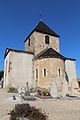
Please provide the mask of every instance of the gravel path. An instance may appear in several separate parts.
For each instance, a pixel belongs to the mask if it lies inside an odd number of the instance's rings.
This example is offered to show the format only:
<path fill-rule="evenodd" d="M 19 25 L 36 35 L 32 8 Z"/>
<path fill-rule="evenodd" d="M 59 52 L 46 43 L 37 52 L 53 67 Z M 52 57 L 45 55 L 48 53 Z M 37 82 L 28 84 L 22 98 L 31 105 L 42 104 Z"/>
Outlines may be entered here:
<path fill-rule="evenodd" d="M 48 113 L 49 119 L 50 120 L 80 120 L 80 99 L 70 100 L 66 100 L 62 99 L 64 100 L 58 100 L 60 99 L 56 100 L 49 99 L 47 100 L 43 100 L 39 99 L 36 101 L 29 101 L 27 102 L 31 104 L 29 105 L 36 106 L 38 108 L 42 108 L 43 112 L 46 111 Z M 9 120 L 9 115 L 6 113 L 9 113 L 9 110 L 13 109 L 14 105 L 17 103 L 21 103 L 20 100 L 14 102 L 9 99 L 10 97 L 14 95 L 14 94 L 7 93 L 5 90 L 1 89 L 0 90 L 0 120 Z"/>

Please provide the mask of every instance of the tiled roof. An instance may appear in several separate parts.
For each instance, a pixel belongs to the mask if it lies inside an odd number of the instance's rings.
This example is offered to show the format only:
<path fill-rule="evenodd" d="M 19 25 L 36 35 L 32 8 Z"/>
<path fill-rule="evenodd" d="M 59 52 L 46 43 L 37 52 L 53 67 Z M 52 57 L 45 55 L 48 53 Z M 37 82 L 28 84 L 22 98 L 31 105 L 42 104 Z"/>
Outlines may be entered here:
<path fill-rule="evenodd" d="M 65 60 L 66 58 L 59 53 L 53 49 L 52 48 L 48 48 L 44 50 L 37 55 L 36 54 L 35 59 L 46 58 L 47 57 L 51 57 L 60 58 Z"/>
<path fill-rule="evenodd" d="M 45 49 L 35 56 L 35 59 L 37 59 L 49 57 L 52 58 L 50 57 L 58 58 L 66 60 L 76 61 L 77 60 L 73 58 L 69 58 L 65 57 L 56 51 L 52 48 L 47 48 Z"/>
<path fill-rule="evenodd" d="M 26 41 L 31 35 L 34 31 L 40 32 L 43 33 L 57 37 L 61 37 L 56 33 L 44 23 L 43 23 L 41 20 L 38 24 L 29 35 L 24 42 L 26 42 Z"/>
<path fill-rule="evenodd" d="M 44 23 L 40 21 L 38 25 L 36 26 L 35 31 L 36 31 L 48 34 L 54 36 L 59 37 L 59 35 L 58 35 L 51 29 Z"/>

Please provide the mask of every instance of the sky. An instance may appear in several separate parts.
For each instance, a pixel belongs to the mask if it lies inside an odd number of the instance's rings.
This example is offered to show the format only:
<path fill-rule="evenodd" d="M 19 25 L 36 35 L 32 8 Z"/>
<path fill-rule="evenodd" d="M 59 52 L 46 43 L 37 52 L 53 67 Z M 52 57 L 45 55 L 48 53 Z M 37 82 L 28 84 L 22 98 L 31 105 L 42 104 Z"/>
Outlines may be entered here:
<path fill-rule="evenodd" d="M 42 16 L 42 21 L 45 23 L 59 35 L 60 35 L 60 40 L 61 54 L 65 56 L 65 57 L 76 58 L 77 64 L 77 77 L 80 77 L 80 0 L 0 0 L 0 70 L 3 70 L 4 68 L 4 55 L 6 48 L 8 48 L 19 49 L 24 50 L 24 41 L 29 34 L 32 30 L 38 23 L 40 20 L 40 13 Z"/>

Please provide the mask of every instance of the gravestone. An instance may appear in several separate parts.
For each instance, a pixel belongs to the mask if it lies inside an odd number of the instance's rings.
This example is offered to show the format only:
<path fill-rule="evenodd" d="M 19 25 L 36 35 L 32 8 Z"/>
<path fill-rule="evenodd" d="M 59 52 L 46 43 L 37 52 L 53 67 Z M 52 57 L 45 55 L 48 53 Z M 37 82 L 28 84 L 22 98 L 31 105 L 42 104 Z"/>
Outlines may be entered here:
<path fill-rule="evenodd" d="M 50 87 L 50 93 L 53 98 L 56 98 L 58 96 L 57 93 L 57 86 L 55 82 L 56 81 L 52 81 L 52 83 Z"/>
<path fill-rule="evenodd" d="M 30 91 L 28 85 L 28 81 L 26 84 L 26 89 L 24 95 L 22 96 L 24 100 L 33 100 L 33 101 L 37 99 L 33 96 L 31 94 L 30 96 Z"/>
<path fill-rule="evenodd" d="M 28 82 L 26 82 L 26 85 L 25 96 L 30 96 L 30 90 L 29 92 Z"/>

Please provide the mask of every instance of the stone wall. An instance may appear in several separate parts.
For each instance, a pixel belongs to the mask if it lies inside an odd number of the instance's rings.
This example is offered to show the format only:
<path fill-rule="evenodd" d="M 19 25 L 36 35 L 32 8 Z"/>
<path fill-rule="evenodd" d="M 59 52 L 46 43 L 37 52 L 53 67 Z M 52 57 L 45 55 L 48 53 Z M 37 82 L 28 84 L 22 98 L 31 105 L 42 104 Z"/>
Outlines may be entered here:
<path fill-rule="evenodd" d="M 4 85 L 3 86 L 4 88 L 10 84 L 9 75 L 9 64 L 10 56 L 10 52 L 9 52 L 4 61 Z"/>
<path fill-rule="evenodd" d="M 29 84 L 29 87 L 34 87 L 33 71 L 32 67 L 33 69 L 33 63 L 32 58 L 33 60 L 33 54 L 24 53 L 11 51 L 11 53 L 10 51 L 5 59 L 5 65 L 4 72 L 5 70 L 4 75 L 4 77 L 5 85 L 3 86 L 7 87 L 7 86 L 24 87 L 26 86 L 26 82 L 30 83 Z M 6 60 L 8 64 L 7 65 L 7 70 L 6 67 Z M 7 73 L 7 75 L 5 75 L 6 71 Z"/>
<path fill-rule="evenodd" d="M 62 60 L 58 58 L 46 58 L 42 59 L 39 59 L 35 61 L 34 62 L 34 66 L 35 70 L 34 68 L 35 74 L 34 78 L 35 80 L 36 82 L 37 80 L 37 86 L 40 87 L 45 88 L 49 88 L 51 83 L 53 80 L 56 81 L 57 87 L 58 87 L 58 91 L 60 91 L 62 88 L 62 86 L 65 74 L 65 64 L 64 60 Z M 38 79 L 36 79 L 36 68 L 38 71 Z M 46 76 L 44 76 L 44 69 L 46 69 L 47 73 L 46 72 Z M 60 76 L 59 73 L 59 68 L 60 70 Z"/>
<path fill-rule="evenodd" d="M 34 52 L 35 50 L 35 42 L 34 31 L 32 34 L 27 40 L 24 44 L 25 50 L 30 52 Z M 29 38 L 30 40 L 30 47 L 28 44 Z"/>
<path fill-rule="evenodd" d="M 43 50 L 48 47 L 50 47 L 57 51 L 58 52 L 60 52 L 59 43 L 59 38 L 52 36 L 49 35 L 50 39 L 50 44 L 45 44 L 45 38 L 46 34 L 41 33 L 37 32 L 33 32 L 31 36 L 30 35 L 30 39 L 31 43 L 29 47 L 28 45 L 28 43 L 29 37 L 28 39 L 25 43 L 25 50 L 28 51 L 36 53 L 35 54 L 35 55 L 39 53 Z"/>
<path fill-rule="evenodd" d="M 50 47 L 59 52 L 60 51 L 59 48 L 59 38 L 52 36 L 49 35 L 50 40 L 50 44 L 45 44 L 45 38 L 46 34 L 41 33 L 37 32 L 34 33 L 35 39 L 35 54 L 37 54 L 41 52 L 43 50 L 48 47 Z"/>
<path fill-rule="evenodd" d="M 69 90 L 69 94 L 71 94 L 75 95 L 77 93 L 78 83 L 76 77 L 76 61 L 74 60 L 67 60 L 65 61 L 65 65 L 66 73 L 68 78 L 67 78 L 69 82 L 68 88 Z"/>

